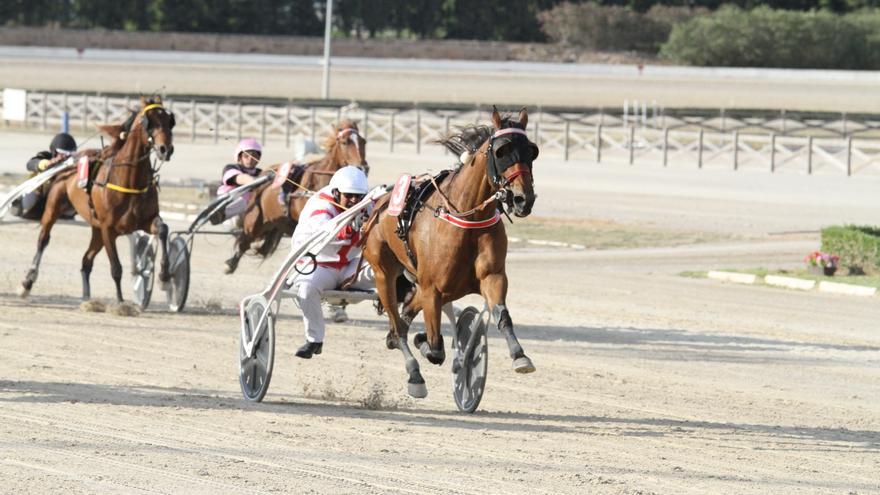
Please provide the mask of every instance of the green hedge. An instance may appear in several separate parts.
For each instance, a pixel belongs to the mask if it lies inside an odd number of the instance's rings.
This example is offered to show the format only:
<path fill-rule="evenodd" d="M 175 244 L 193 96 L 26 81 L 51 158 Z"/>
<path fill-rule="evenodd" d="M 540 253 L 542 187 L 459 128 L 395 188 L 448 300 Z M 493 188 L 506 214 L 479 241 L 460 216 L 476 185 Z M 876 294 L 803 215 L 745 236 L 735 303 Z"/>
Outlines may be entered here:
<path fill-rule="evenodd" d="M 728 4 L 707 16 L 700 16 L 674 26 L 668 40 L 661 48 L 661 55 L 675 62 L 703 66 L 770 67 L 875 70 L 880 68 L 880 9 L 866 9 L 840 16 L 827 11 L 814 11 L 806 12 L 775 10 L 765 7 L 759 7 L 748 11 Z"/>
<path fill-rule="evenodd" d="M 547 11 L 540 12 L 538 16 L 542 30 L 553 42 L 591 50 L 634 51 L 652 54 L 656 54 L 667 39 L 675 24 L 680 23 L 695 16 L 708 13 L 708 9 L 659 5 L 655 5 L 646 12 L 640 12 L 618 5 L 601 5 L 594 1 L 582 3 L 564 2 Z"/>
<path fill-rule="evenodd" d="M 828 227 L 822 230 L 821 235 L 822 240 L 821 247 L 823 252 L 835 254 L 840 257 L 839 264 L 842 268 L 847 268 L 851 274 L 858 274 L 862 273 L 872 275 L 880 274 L 880 228 L 867 226 L 844 225 Z"/>

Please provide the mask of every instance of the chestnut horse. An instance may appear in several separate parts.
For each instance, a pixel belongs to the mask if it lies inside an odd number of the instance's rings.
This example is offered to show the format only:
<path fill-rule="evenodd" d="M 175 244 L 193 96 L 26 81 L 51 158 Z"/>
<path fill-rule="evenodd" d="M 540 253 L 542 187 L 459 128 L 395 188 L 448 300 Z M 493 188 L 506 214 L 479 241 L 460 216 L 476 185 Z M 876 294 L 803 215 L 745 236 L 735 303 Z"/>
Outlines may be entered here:
<path fill-rule="evenodd" d="M 62 212 L 72 203 L 78 214 L 91 226 L 91 241 L 82 259 L 81 271 L 83 288 L 82 295 L 83 300 L 91 299 L 89 278 L 95 256 L 104 248 L 107 252 L 111 267 L 111 274 L 116 286 L 116 295 L 119 302 L 123 301 L 121 286 L 122 269 L 116 247 L 116 237 L 140 230 L 148 231 L 159 238 L 162 251 L 162 260 L 159 278 L 162 283 L 169 279 L 166 251 L 168 228 L 159 215 L 157 177 L 150 161 L 150 155 L 153 150 L 160 161 L 169 160 L 173 152 L 172 135 L 174 116 L 163 107 L 159 97 L 151 99 L 141 98 L 140 110 L 133 110 L 125 124 L 98 126 L 115 140 L 102 150 L 91 150 L 81 155 L 98 159 L 90 166 L 98 169 L 92 173 L 92 179 L 86 188 L 78 187 L 77 172 L 64 172 L 51 184 L 42 218 L 37 250 L 32 265 L 22 283 L 22 297 L 28 295 L 37 277 L 42 254 L 49 242 L 51 229 Z"/>
<path fill-rule="evenodd" d="M 309 191 L 314 192 L 329 184 L 330 179 L 335 172 L 346 165 L 356 165 L 368 173 L 368 167 L 366 159 L 366 141 L 358 132 L 358 123 L 343 119 L 338 124 L 330 126 L 330 131 L 322 143 L 322 147 L 327 150 L 326 155 L 319 160 L 308 163 L 298 180 L 293 169 L 288 178 L 297 184 L 289 183 L 285 190 L 290 192 L 282 195 L 277 187 L 272 187 L 271 183 L 256 188 L 250 199 L 244 216 L 243 229 L 237 236 L 233 255 L 225 262 L 227 275 L 233 273 L 236 269 L 241 258 L 254 242 L 262 239 L 262 244 L 256 249 L 256 253 L 264 257 L 270 256 L 275 250 L 282 237 L 291 235 L 296 226 L 301 212 L 308 198 Z M 274 165 L 268 168 L 277 173 L 281 165 Z"/>
<path fill-rule="evenodd" d="M 529 215 L 535 200 L 532 173 L 532 164 L 539 150 L 524 134 L 528 119 L 527 111 L 522 109 L 517 122 L 508 117 L 502 118 L 496 110 L 492 114 L 492 126 L 473 126 L 440 142 L 455 154 L 467 153 L 462 165 L 443 180 L 414 215 L 405 243 L 398 235 L 398 218 L 387 213 L 386 204 L 377 206 L 377 215 L 365 241 L 364 256 L 374 270 L 379 298 L 388 315 L 391 327 L 385 342 L 389 349 L 397 348 L 402 351 L 409 376 L 408 391 L 412 397 L 426 397 L 427 389 L 417 363 L 407 344 L 407 335 L 411 321 L 419 311 L 424 311 L 426 334 L 416 334 L 414 343 L 432 364 L 443 364 L 445 353 L 440 327 L 442 306 L 466 295 L 477 293 L 482 295 L 500 331 L 506 338 L 515 371 L 522 373 L 534 372 L 535 367 L 525 354 L 514 333 L 512 321 L 505 302 L 508 284 L 505 268 L 507 238 L 498 208 L 506 204 L 518 218 Z M 397 283 L 404 270 L 415 277 L 415 291 L 405 300 L 401 315 L 398 311 Z"/>

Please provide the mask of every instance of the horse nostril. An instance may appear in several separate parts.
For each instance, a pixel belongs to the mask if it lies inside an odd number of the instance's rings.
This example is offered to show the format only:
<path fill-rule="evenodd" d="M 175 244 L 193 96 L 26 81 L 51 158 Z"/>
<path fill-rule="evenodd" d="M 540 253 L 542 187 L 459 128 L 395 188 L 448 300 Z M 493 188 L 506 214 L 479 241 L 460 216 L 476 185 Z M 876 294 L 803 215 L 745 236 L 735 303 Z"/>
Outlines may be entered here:
<path fill-rule="evenodd" d="M 513 200 L 516 205 L 522 205 L 526 202 L 526 198 L 523 196 L 516 195 L 518 196 L 514 196 Z"/>

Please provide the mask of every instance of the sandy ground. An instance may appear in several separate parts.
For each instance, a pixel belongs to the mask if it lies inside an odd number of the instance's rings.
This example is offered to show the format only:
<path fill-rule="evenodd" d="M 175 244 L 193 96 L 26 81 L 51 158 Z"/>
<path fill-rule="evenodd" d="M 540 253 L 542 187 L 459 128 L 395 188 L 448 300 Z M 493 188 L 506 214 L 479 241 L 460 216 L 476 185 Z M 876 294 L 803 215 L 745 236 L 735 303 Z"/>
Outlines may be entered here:
<path fill-rule="evenodd" d="M 508 256 L 509 304 L 518 333 L 539 371 L 525 376 L 513 374 L 502 338 L 491 331 L 488 388 L 477 414 L 458 414 L 451 397 L 450 362 L 438 368 L 422 362 L 430 396 L 422 401 L 407 398 L 402 356 L 384 349 L 385 322 L 367 303 L 349 308 L 351 322 L 330 325 L 323 354 L 308 362 L 292 357 L 303 331 L 294 304 L 285 301 L 279 323 L 275 374 L 264 404 L 244 403 L 237 384 L 237 300 L 262 289 L 282 258 L 279 254 L 262 264 L 248 256 L 234 276 L 222 276 L 221 264 L 231 249 L 229 238 L 207 237 L 196 239 L 189 307 L 183 315 L 165 312 L 159 290 L 149 311 L 134 318 L 79 310 L 79 259 L 89 237 L 82 225 L 58 225 L 32 296 L 24 301 L 15 294 L 35 248 L 37 231 L 33 223 L 0 224 L 3 259 L 0 266 L 0 480 L 8 493 L 470 493 L 729 494 L 809 493 L 854 494 L 880 493 L 880 308 L 876 300 L 727 284 L 678 276 L 681 271 L 733 267 L 787 267 L 799 265 L 805 253 L 818 246 L 818 227 L 832 223 L 873 221 L 878 210 L 877 179 L 702 171 L 548 162 L 536 164 L 536 216 L 607 220 L 724 234 L 728 242 L 674 247 L 606 250 L 516 249 Z M 164 177 L 214 177 L 229 147 L 180 142 Z M 373 183 L 391 181 L 401 170 L 437 169 L 451 160 L 443 155 L 392 155 L 372 152 Z M 17 171 L 46 136 L 0 132 L 0 171 Z M 96 258 L 92 292 L 106 302 L 113 292 L 105 255 Z M 284 159 L 284 150 L 267 150 L 267 161 Z"/>
<path fill-rule="evenodd" d="M 514 72 L 504 68 L 492 71 L 470 69 L 467 65 L 458 68 L 426 67 L 418 61 L 406 66 L 332 66 L 329 95 L 335 99 L 358 101 L 385 101 L 410 103 L 441 102 L 463 105 L 551 106 L 620 108 L 625 100 L 654 101 L 661 107 L 722 109 L 751 108 L 861 113 L 880 112 L 880 94 L 875 78 L 816 78 L 808 71 L 791 71 L 790 77 L 764 78 L 759 71 L 728 76 L 686 73 L 667 74 L 668 69 L 647 67 L 642 74 L 633 66 L 609 66 L 607 71 L 580 73 L 549 67 Z M 77 59 L 72 49 L 68 58 L 27 59 L 14 56 L 0 56 L 0 87 L 91 92 L 192 94 L 228 97 L 260 97 L 314 99 L 321 97 L 323 71 L 320 64 L 302 65 L 238 61 L 212 65 L 187 61 L 179 54 L 167 52 L 164 60 L 123 60 Z"/>

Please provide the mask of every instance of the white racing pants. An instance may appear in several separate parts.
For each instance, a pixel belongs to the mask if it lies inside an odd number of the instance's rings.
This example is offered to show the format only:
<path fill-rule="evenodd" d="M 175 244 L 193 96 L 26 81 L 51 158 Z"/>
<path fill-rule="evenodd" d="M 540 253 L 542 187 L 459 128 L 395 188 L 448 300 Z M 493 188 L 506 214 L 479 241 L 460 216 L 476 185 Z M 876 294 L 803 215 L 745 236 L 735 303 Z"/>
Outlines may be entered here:
<path fill-rule="evenodd" d="M 340 270 L 319 265 L 311 274 L 301 276 L 297 279 L 296 286 L 297 301 L 302 311 L 306 338 L 307 342 L 323 342 L 325 334 L 325 324 L 321 306 L 323 291 L 337 289 L 343 282 L 354 274 L 359 261 L 355 259 L 348 263 L 344 268 Z M 375 275 L 369 263 L 363 262 L 357 278 L 349 288 L 353 289 L 368 290 L 375 288 Z"/>

